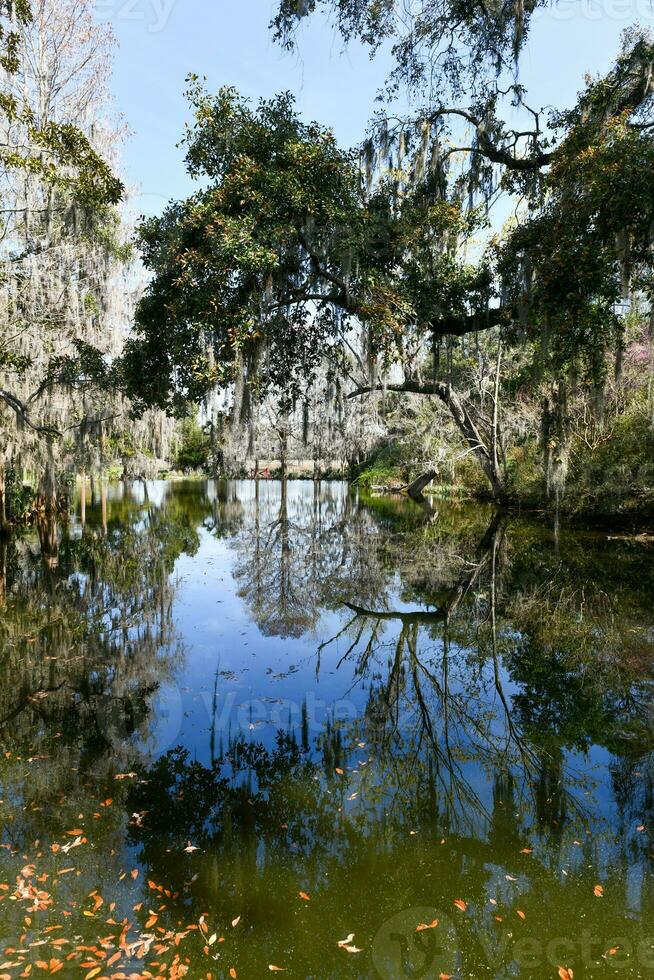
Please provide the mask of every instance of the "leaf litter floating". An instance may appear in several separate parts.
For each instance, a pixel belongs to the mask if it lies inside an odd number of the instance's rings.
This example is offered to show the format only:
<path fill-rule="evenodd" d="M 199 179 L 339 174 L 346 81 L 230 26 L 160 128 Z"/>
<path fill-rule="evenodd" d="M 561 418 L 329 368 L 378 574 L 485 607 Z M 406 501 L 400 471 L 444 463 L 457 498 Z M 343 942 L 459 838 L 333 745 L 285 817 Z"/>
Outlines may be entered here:
<path fill-rule="evenodd" d="M 435 928 L 439 925 L 439 921 L 435 918 L 430 924 L 420 923 L 416 928 L 415 932 L 420 932 L 430 930 Z"/>
<path fill-rule="evenodd" d="M 345 939 L 337 942 L 338 947 L 342 949 L 351 954 L 359 953 L 363 951 L 356 947 L 353 943 L 354 938 L 354 934 L 352 933 Z"/>

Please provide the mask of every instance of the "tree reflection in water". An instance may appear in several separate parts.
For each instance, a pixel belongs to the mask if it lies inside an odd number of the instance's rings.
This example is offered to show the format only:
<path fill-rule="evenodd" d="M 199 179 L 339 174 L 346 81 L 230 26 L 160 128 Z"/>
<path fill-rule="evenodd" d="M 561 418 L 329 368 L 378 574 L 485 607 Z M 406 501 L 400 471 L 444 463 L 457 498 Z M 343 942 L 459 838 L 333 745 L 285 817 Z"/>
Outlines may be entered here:
<path fill-rule="evenodd" d="M 571 936 L 576 943 L 582 922 L 597 932 L 591 976 L 613 936 L 646 937 L 652 930 L 652 830 L 654 826 L 652 562 L 647 548 L 580 532 L 562 532 L 556 550 L 549 529 L 487 508 L 357 499 L 340 484 L 290 484 L 285 495 L 275 483 L 152 487 L 149 500 L 137 491 L 86 510 L 84 531 L 76 524 L 58 537 L 59 564 L 43 563 L 33 537 L 1 544 L 3 684 L 1 720 L 9 754 L 48 755 L 48 762 L 25 777 L 7 756 L 4 767 L 5 799 L 12 798 L 4 829 L 15 845 L 58 832 L 109 794 L 119 806 L 98 854 L 135 853 L 148 878 L 165 883 L 175 896 L 160 911 L 160 924 L 172 927 L 206 912 L 221 925 L 242 914 L 249 931 L 233 938 L 242 975 L 258 975 L 269 963 L 284 962 L 299 976 L 341 976 L 346 968 L 337 941 L 352 931 L 368 950 L 381 923 L 405 908 L 427 906 L 451 915 L 453 898 L 464 898 L 468 910 L 456 922 L 460 947 L 451 968 L 477 976 L 504 976 L 514 954 L 515 931 L 539 941 Z M 316 690 L 333 676 L 357 710 L 345 721 L 331 715 L 318 727 L 307 712 L 271 737 L 226 730 L 210 765 L 197 758 L 197 744 L 181 744 L 153 760 L 145 753 L 155 691 L 177 674 L 183 680 L 190 634 L 182 647 L 175 622 L 175 563 L 218 538 L 233 556 L 235 589 L 260 631 L 259 658 L 275 638 L 303 644 Z M 366 954 L 346 966 L 356 976 L 372 975 L 371 961 Z M 554 976 L 546 961 L 537 968 L 511 967 L 513 975 Z M 93 888 L 92 863 L 77 888 Z M 602 902 L 592 891 L 602 881 Z"/>
<path fill-rule="evenodd" d="M 211 768 L 198 764 L 180 747 L 159 760 L 132 794 L 131 807 L 153 815 L 131 833 L 145 864 L 160 876 L 171 873 L 170 853 L 192 839 L 205 855 L 196 884 L 196 900 L 224 919 L 241 906 L 267 949 L 275 948 L 278 933 L 296 952 L 306 943 L 306 920 L 290 926 L 284 902 L 274 914 L 276 896 L 303 885 L 320 897 L 321 919 L 311 918 L 312 940 L 328 949 L 335 921 L 373 933 L 381 912 L 426 902 L 449 909 L 456 893 L 475 903 L 474 928 L 464 935 L 466 966 L 478 976 L 488 973 L 489 897 L 502 905 L 501 921 L 519 896 L 540 936 L 567 936 L 598 875 L 609 878 L 603 910 L 604 935 L 619 933 L 638 877 L 644 890 L 637 904 L 644 936 L 651 871 L 647 838 L 633 832 L 633 819 L 652 825 L 651 707 L 652 683 L 651 576 L 646 556 L 630 545 L 609 547 L 590 535 L 565 535 L 557 557 L 546 529 L 490 512 L 447 507 L 435 513 L 386 501 L 358 501 L 331 488 L 313 499 L 296 489 L 285 499 L 268 486 L 242 494 L 244 517 L 234 535 L 240 593 L 264 635 L 296 636 L 317 627 L 325 610 L 342 609 L 342 625 L 315 648 L 317 674 L 330 647 L 338 646 L 337 668 L 367 695 L 354 725 L 328 723 L 322 733 L 308 740 L 306 729 L 279 732 L 274 747 L 253 737 L 236 736 Z M 615 812 L 597 794 L 590 748 L 609 750 Z M 301 975 L 310 975 L 314 959 L 298 951 L 293 962 Z M 175 883 L 181 893 L 189 868 L 181 861 Z M 324 966 L 340 975 L 337 950 Z M 370 909 L 370 878 L 374 878 L 375 901 Z M 616 836 L 615 815 L 626 833 Z"/>

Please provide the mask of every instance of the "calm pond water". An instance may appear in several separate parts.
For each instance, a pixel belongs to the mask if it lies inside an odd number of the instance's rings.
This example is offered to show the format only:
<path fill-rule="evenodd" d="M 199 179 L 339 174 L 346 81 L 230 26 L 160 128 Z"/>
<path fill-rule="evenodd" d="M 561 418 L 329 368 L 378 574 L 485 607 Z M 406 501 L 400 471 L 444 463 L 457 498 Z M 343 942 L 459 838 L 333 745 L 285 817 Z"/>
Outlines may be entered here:
<path fill-rule="evenodd" d="M 647 543 L 552 528 L 481 506 L 360 498 L 341 483 L 260 484 L 181 482 L 115 487 L 52 535 L 28 534 L 0 544 L 0 821 L 0 976 L 259 978 L 281 969 L 298 978 L 643 977 L 654 975 L 654 551 Z"/>

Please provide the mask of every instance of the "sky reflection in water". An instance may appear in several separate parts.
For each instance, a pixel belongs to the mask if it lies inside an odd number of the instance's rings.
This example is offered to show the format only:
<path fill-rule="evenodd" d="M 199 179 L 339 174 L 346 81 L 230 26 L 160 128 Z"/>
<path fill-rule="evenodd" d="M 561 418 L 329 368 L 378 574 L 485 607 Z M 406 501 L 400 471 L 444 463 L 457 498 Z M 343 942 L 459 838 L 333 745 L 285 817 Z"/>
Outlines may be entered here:
<path fill-rule="evenodd" d="M 48 924 L 63 924 L 62 975 L 86 976 L 95 955 L 107 976 L 146 970 L 177 975 L 255 977 L 278 965 L 299 977 L 554 977 L 569 969 L 578 977 L 654 974 L 654 929 L 652 901 L 654 576 L 651 545 L 580 531 L 562 531 L 559 540 L 543 525 L 480 506 L 361 499 L 340 483 L 290 483 L 284 496 L 279 483 L 192 483 L 111 487 L 104 504 L 98 499 L 46 544 L 46 560 L 34 535 L 1 545 L 2 626 L 2 880 L 11 886 L 0 906 L 0 926 L 12 977 L 52 945 Z M 111 931 L 104 909 L 112 903 L 147 950 L 125 949 L 110 969 L 107 955 L 78 951 Z M 26 859 L 53 882 L 51 904 L 24 921 L 25 903 L 9 897 Z M 85 844 L 62 854 L 70 829 L 84 830 Z M 167 936 L 195 923 L 177 947 Z M 94 890 L 105 900 L 102 909 L 87 905 Z"/>

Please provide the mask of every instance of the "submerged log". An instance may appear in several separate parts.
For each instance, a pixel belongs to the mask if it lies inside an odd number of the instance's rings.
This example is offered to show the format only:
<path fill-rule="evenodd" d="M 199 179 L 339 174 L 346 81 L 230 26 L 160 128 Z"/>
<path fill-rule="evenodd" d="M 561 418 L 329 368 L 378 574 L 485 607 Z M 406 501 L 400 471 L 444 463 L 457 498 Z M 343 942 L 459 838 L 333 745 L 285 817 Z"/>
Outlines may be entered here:
<path fill-rule="evenodd" d="M 383 486 L 372 486 L 371 491 L 382 494 L 405 494 L 418 501 L 423 500 L 423 493 L 427 486 L 436 478 L 437 472 L 432 470 L 423 474 L 410 484 Z"/>
<path fill-rule="evenodd" d="M 438 475 L 436 471 L 431 470 L 422 475 L 406 488 L 408 495 L 415 499 L 419 499 L 422 498 L 423 492 L 427 487 L 435 478 Z"/>
<path fill-rule="evenodd" d="M 433 625 L 445 621 L 447 617 L 447 607 L 430 611 L 423 610 L 409 611 L 375 611 L 364 608 L 346 601 L 345 606 L 358 616 L 371 618 L 384 621 L 397 621 L 409 625 L 417 624 L 426 625 Z"/>

